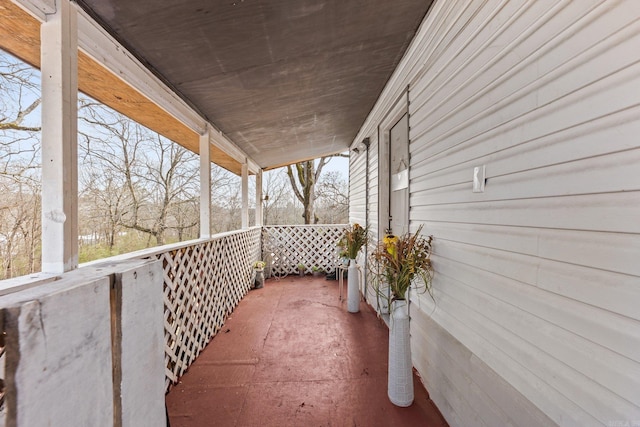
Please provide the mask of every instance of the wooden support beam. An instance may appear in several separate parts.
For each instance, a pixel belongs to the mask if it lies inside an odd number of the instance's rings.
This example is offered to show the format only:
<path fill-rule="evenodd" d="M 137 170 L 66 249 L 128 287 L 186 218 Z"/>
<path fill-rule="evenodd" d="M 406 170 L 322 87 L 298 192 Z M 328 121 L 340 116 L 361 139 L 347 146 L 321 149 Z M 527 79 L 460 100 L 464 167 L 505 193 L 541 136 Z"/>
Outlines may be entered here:
<path fill-rule="evenodd" d="M 263 206 L 262 202 L 263 196 L 262 182 L 263 174 L 262 170 L 259 170 L 256 174 L 255 183 L 256 181 L 256 186 L 255 223 L 256 226 L 263 226 Z"/>
<path fill-rule="evenodd" d="M 77 268 L 78 262 L 78 181 L 77 160 L 78 156 L 77 141 L 77 23 L 76 8 L 67 0 L 60 0 L 55 14 L 48 15 L 48 20 L 41 25 L 42 133 L 42 272 L 58 274 Z"/>
<path fill-rule="evenodd" d="M 241 225 L 243 229 L 248 228 L 248 175 L 248 165 L 245 161 L 242 165 L 241 184 L 242 182 L 242 200 L 241 221 Z"/>
<path fill-rule="evenodd" d="M 203 135 L 200 136 L 200 238 L 209 238 L 211 235 L 211 170 L 210 151 L 209 147 L 210 143 L 210 131 L 208 126 Z"/>

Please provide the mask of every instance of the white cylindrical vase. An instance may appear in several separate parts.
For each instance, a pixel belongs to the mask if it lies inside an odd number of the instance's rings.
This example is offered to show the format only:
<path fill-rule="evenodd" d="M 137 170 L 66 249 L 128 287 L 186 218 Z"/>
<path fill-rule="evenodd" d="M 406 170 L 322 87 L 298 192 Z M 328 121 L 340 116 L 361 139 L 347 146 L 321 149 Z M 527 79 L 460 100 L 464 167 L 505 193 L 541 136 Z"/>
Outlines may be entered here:
<path fill-rule="evenodd" d="M 350 259 L 348 270 L 347 291 L 347 308 L 348 312 L 355 313 L 359 312 L 359 305 L 360 301 L 359 292 L 359 273 L 357 265 L 355 259 Z"/>
<path fill-rule="evenodd" d="M 409 321 L 407 301 L 403 300 L 394 300 L 391 307 L 389 342 L 388 381 L 388 396 L 391 402 L 397 406 L 403 407 L 407 407 L 411 405 L 414 399 L 413 377 L 411 355 Z"/>

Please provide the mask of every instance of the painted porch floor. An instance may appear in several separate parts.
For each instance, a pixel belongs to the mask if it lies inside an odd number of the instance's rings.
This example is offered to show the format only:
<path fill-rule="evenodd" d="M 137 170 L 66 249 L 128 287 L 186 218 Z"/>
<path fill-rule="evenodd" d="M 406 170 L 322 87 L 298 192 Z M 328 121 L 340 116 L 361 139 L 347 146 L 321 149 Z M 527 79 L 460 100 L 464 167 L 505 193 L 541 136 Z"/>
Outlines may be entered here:
<path fill-rule="evenodd" d="M 263 289 L 253 290 L 244 298 L 219 332 L 166 398 L 171 427 L 224 426 L 447 426 L 445 422 L 418 378 L 414 374 L 415 398 L 413 405 L 408 408 L 396 408 L 387 398 L 387 356 L 388 328 L 365 303 L 361 303 L 361 313 L 353 314 L 346 312 L 346 301 L 340 302 L 338 296 L 338 282 L 321 278 L 289 276 L 280 280 L 267 280 Z"/>

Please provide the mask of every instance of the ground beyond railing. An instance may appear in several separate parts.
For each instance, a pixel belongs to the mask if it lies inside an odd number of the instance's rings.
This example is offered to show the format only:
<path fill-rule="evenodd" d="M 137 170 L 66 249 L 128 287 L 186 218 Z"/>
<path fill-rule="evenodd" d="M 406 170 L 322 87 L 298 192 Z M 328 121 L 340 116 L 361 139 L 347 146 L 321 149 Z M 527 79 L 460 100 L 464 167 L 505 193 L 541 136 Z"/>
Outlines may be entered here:
<path fill-rule="evenodd" d="M 334 225 L 291 225 L 263 226 L 262 231 L 262 257 L 268 264 L 267 269 L 271 274 L 279 276 L 298 273 L 298 264 L 305 265 L 305 273 L 311 273 L 314 267 L 321 269 L 326 272 L 334 271 L 339 257 L 337 247 L 346 226 L 345 224 L 336 224 Z"/>

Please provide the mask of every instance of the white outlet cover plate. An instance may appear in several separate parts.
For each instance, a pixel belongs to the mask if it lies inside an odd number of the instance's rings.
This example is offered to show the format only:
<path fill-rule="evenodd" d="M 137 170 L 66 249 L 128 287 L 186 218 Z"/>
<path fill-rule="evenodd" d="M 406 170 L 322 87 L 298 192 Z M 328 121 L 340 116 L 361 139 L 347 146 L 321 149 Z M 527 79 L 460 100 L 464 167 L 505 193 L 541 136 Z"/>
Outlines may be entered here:
<path fill-rule="evenodd" d="M 481 165 L 483 166 L 478 166 L 474 167 L 473 174 L 473 192 L 476 193 L 484 192 L 485 184 L 485 177 L 486 165 Z"/>

